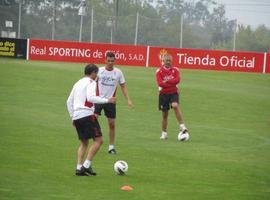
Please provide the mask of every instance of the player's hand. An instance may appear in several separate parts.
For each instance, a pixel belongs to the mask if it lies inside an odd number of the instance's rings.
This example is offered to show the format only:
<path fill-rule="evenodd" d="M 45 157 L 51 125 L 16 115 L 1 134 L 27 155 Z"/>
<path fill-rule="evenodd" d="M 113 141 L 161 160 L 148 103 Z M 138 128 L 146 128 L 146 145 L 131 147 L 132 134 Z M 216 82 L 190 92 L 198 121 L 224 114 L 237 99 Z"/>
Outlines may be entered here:
<path fill-rule="evenodd" d="M 115 104 L 116 102 L 116 97 L 112 97 L 108 99 L 108 103 L 112 103 Z"/>
<path fill-rule="evenodd" d="M 128 100 L 128 106 L 131 108 L 135 107 L 134 106 L 133 102 L 130 100 Z"/>

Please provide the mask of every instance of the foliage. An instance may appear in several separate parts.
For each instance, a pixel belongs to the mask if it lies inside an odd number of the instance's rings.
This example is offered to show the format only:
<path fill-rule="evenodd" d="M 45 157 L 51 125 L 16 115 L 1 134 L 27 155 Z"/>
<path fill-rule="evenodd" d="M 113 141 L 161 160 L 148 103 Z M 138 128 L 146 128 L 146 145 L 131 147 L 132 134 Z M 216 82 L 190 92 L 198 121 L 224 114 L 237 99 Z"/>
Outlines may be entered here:
<path fill-rule="evenodd" d="M 232 50 L 233 39 L 235 26 L 235 21 L 226 19 L 224 5 L 219 4 L 212 0 L 201 0 L 193 2 L 182 0 L 168 0 L 158 1 L 153 5 L 151 1 L 137 0 L 87 0 L 87 16 L 83 17 L 83 24 L 82 41 L 90 41 L 91 35 L 91 14 L 93 7 L 93 42 L 109 43 L 112 34 L 113 43 L 134 44 L 136 28 L 136 15 L 139 14 L 138 33 L 137 45 L 145 45 L 179 47 L 180 42 L 181 22 L 181 17 L 183 17 L 183 48 L 190 48 L 213 49 L 221 49 Z M 24 38 L 30 38 L 51 39 L 53 22 L 55 22 L 55 40 L 78 40 L 81 18 L 78 14 L 78 7 L 81 0 L 22 0 L 22 13 L 21 36 Z M 236 49 L 243 51 L 269 51 L 270 41 L 269 34 L 270 30 L 263 25 L 254 30 L 247 26 L 239 25 L 236 40 Z M 14 2 L 8 5 L 1 1 L 0 26 L 1 30 L 5 30 L 4 20 L 10 20 L 14 21 L 14 29 L 18 28 L 18 4 Z M 55 7 L 52 5 L 55 1 Z M 54 9 L 56 14 L 53 14 Z"/>
<path fill-rule="evenodd" d="M 236 42 L 237 42 L 237 50 L 244 51 L 254 51 L 269 52 L 270 48 L 270 30 L 268 29 L 263 25 L 261 25 L 254 31 L 252 30 L 250 26 L 241 26 L 237 27 L 239 28 Z"/>

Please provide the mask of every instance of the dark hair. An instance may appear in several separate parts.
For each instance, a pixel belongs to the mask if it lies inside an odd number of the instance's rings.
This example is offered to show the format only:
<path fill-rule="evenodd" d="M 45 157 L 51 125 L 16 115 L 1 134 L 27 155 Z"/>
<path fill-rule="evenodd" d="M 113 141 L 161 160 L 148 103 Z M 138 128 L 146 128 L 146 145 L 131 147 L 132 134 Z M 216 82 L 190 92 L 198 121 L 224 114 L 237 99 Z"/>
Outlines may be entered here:
<path fill-rule="evenodd" d="M 89 75 L 93 73 L 93 72 L 97 73 L 98 71 L 98 67 L 94 64 L 89 64 L 85 66 L 84 74 L 87 75 Z"/>
<path fill-rule="evenodd" d="M 107 52 L 106 55 L 106 59 L 107 57 L 111 57 L 115 58 L 115 54 L 112 52 Z"/>

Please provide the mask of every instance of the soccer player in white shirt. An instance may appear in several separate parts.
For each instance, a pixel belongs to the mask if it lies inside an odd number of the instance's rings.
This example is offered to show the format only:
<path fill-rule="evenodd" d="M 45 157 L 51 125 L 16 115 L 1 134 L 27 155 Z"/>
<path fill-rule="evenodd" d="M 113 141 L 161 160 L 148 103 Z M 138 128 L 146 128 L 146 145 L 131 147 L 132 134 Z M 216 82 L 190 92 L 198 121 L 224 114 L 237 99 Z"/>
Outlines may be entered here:
<path fill-rule="evenodd" d="M 98 71 L 98 67 L 94 64 L 90 64 L 85 67 L 85 76 L 75 83 L 69 96 L 67 100 L 67 108 L 74 125 L 77 131 L 78 137 L 80 141 L 80 145 L 77 152 L 77 161 L 76 176 L 86 176 L 97 175 L 94 171 L 91 166 L 93 158 L 98 151 L 103 142 L 102 137 L 101 129 L 98 121 L 94 112 L 94 103 L 109 103 L 116 104 L 116 97 L 104 98 L 96 96 L 96 89 L 97 85 L 95 80 L 97 76 Z M 92 138 L 94 142 L 88 151 L 85 162 L 82 161 L 86 153 L 88 147 L 89 139 Z"/>
<path fill-rule="evenodd" d="M 97 91 L 99 96 L 103 98 L 108 98 L 115 97 L 118 84 L 119 85 L 120 85 L 122 93 L 126 99 L 129 107 L 133 107 L 133 104 L 128 94 L 128 93 L 124 76 L 121 70 L 115 67 L 114 66 L 115 58 L 115 54 L 111 52 L 107 52 L 106 55 L 106 64 L 104 67 L 100 67 L 99 69 L 98 76 L 98 87 Z M 116 108 L 116 104 L 108 103 L 104 104 L 95 104 L 95 114 L 100 115 L 101 115 L 101 111 L 104 110 L 105 116 L 106 116 L 108 120 L 109 130 L 109 144 L 108 153 L 112 154 L 116 154 L 115 145 L 115 130 Z"/>

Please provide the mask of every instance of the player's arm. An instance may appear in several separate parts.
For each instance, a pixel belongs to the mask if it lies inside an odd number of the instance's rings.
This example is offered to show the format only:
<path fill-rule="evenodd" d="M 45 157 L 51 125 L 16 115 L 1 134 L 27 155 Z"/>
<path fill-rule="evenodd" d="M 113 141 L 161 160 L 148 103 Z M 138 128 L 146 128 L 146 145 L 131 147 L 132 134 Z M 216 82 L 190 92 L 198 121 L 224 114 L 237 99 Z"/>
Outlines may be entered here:
<path fill-rule="evenodd" d="M 118 78 L 118 84 L 120 85 L 123 96 L 125 97 L 128 103 L 128 106 L 131 108 L 134 106 L 132 100 L 131 102 L 131 98 L 129 97 L 126 85 L 125 79 L 123 74 L 122 71 L 118 71 L 121 72 L 117 75 L 119 75 Z"/>
<path fill-rule="evenodd" d="M 174 76 L 174 78 L 167 81 L 168 84 L 177 85 L 180 81 L 180 74 L 178 69 L 176 69 L 173 76 Z"/>
<path fill-rule="evenodd" d="M 104 104 L 107 103 L 114 103 L 116 102 L 116 98 L 114 97 L 108 98 L 110 99 L 100 97 L 96 95 L 96 82 L 91 82 L 93 83 L 88 84 L 87 89 L 87 101 L 94 103 Z"/>
<path fill-rule="evenodd" d="M 165 82 L 162 78 L 161 74 L 160 74 L 158 70 L 156 73 L 156 81 L 159 87 L 166 88 L 167 87 L 171 87 L 171 84 L 168 84 L 166 80 Z"/>
<path fill-rule="evenodd" d="M 121 90 L 123 95 L 126 99 L 128 103 L 129 108 L 130 107 L 133 107 L 134 106 L 133 103 L 128 94 L 127 88 L 125 83 L 121 83 L 123 84 L 120 84 Z"/>
<path fill-rule="evenodd" d="M 67 100 L 67 103 L 66 101 L 68 111 L 71 118 L 73 117 L 74 110 L 73 109 L 74 95 L 74 91 L 73 88 Z"/>

